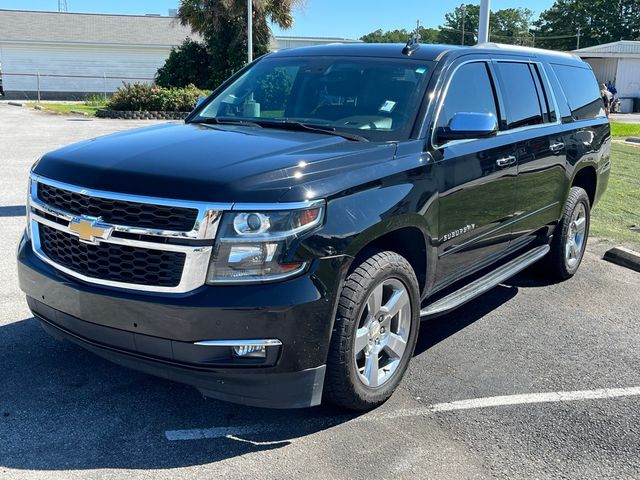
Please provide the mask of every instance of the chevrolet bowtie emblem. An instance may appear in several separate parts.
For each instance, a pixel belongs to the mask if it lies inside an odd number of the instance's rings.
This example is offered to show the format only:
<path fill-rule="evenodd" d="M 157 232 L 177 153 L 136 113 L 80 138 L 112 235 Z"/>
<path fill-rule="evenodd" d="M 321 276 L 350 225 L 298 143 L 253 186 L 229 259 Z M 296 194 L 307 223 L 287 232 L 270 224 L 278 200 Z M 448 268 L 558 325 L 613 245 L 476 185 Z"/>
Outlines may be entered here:
<path fill-rule="evenodd" d="M 95 244 L 99 243 L 99 240 L 107 240 L 113 231 L 113 226 L 102 223 L 100 218 L 74 217 L 69 224 L 69 229 L 80 238 L 81 241 L 86 243 Z"/>

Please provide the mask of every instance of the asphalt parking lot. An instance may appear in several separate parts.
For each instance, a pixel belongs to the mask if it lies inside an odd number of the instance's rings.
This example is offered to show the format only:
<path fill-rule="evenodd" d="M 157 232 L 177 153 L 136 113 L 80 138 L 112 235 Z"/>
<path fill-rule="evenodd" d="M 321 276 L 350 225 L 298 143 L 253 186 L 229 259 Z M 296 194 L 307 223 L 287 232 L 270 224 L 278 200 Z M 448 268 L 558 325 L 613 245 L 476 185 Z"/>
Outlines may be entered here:
<path fill-rule="evenodd" d="M 424 479 L 511 478 L 640 478 L 640 274 L 600 260 L 606 244 L 592 241 L 577 277 L 562 284 L 548 284 L 532 269 L 451 314 L 422 324 L 416 355 L 398 392 L 381 408 L 358 417 L 326 407 L 292 411 L 261 410 L 205 399 L 194 389 L 117 367 L 72 345 L 60 343 L 47 336 L 31 316 L 17 284 L 14 253 L 23 228 L 27 175 L 31 164 L 46 151 L 69 142 L 151 123 L 57 117 L 0 104 L 0 377 L 0 479 L 87 479 L 318 478 L 419 478 Z"/>

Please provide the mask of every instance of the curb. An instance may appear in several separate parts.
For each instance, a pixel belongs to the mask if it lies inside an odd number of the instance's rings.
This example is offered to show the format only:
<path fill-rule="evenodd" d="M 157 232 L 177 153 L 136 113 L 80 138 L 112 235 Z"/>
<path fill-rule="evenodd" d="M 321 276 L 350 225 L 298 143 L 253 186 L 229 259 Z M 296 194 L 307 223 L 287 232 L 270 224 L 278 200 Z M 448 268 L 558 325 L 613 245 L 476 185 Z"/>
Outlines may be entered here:
<path fill-rule="evenodd" d="M 191 112 L 156 111 L 119 111 L 104 109 L 98 109 L 95 117 L 104 118 L 136 120 L 182 120 Z"/>
<path fill-rule="evenodd" d="M 603 259 L 612 263 L 640 272 L 640 253 L 634 251 L 623 247 L 616 247 L 605 252 Z"/>

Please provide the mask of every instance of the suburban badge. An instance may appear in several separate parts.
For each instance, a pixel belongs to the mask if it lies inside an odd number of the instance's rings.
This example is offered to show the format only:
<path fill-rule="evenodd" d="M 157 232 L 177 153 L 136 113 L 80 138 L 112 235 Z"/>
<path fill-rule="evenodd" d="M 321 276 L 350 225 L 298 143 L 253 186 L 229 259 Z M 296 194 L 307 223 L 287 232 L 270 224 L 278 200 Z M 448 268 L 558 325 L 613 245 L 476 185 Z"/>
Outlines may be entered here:
<path fill-rule="evenodd" d="M 460 236 L 473 230 L 476 228 L 476 224 L 470 224 L 463 227 L 448 233 L 444 235 L 442 241 L 445 242 Z"/>

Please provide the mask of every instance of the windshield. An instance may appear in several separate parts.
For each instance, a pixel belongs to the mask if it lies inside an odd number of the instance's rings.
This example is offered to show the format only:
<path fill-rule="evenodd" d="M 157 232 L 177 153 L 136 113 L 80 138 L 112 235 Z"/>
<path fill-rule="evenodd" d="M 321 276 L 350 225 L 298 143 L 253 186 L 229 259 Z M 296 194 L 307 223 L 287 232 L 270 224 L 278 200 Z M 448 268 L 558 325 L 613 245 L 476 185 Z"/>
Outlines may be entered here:
<path fill-rule="evenodd" d="M 265 57 L 202 106 L 192 122 L 207 121 L 211 123 L 234 122 L 257 126 L 276 128 L 287 123 L 298 123 L 317 128 L 319 134 L 323 129 L 375 141 L 392 141 L 409 138 L 431 70 L 432 62 L 405 59 L 332 57 Z"/>

